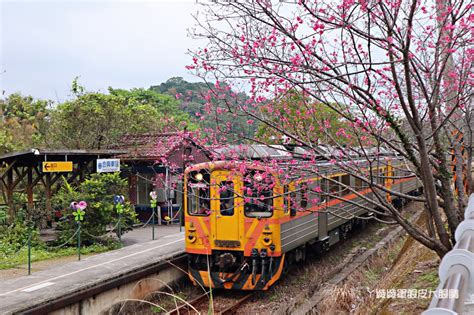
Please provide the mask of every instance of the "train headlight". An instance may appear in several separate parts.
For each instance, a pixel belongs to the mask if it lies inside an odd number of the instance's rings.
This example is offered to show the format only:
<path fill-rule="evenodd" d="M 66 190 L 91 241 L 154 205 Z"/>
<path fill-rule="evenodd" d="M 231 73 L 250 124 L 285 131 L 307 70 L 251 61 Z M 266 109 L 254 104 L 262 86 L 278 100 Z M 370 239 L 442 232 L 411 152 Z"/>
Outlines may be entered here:
<path fill-rule="evenodd" d="M 195 179 L 198 181 L 202 181 L 203 179 L 203 174 L 202 173 L 198 173 L 195 175 Z"/>
<path fill-rule="evenodd" d="M 262 243 L 266 246 L 270 246 L 272 243 L 272 239 L 270 235 L 267 235 L 263 238 Z"/>
<path fill-rule="evenodd" d="M 262 242 L 264 246 L 268 246 L 272 244 L 272 232 L 269 227 L 268 225 L 264 227 L 263 233 L 263 237 Z"/>
<path fill-rule="evenodd" d="M 189 234 L 187 238 L 190 243 L 194 243 L 196 240 L 197 239 L 195 235 L 193 234 Z"/>
<path fill-rule="evenodd" d="M 194 243 L 196 240 L 197 239 L 195 234 L 196 230 L 193 223 L 192 222 L 188 228 L 189 236 L 188 234 L 187 239 L 190 243 Z"/>

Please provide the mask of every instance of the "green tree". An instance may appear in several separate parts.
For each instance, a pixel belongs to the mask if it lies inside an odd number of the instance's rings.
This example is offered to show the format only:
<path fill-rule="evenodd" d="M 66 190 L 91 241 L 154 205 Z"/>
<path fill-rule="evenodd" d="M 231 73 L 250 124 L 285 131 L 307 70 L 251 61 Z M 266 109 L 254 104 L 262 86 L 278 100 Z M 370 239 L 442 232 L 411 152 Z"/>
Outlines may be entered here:
<path fill-rule="evenodd" d="M 87 92 L 74 81 L 73 88 L 75 99 L 58 105 L 51 118 L 51 125 L 48 136 L 48 147 L 55 147 L 77 149 L 101 149 L 114 146 L 124 134 L 135 134 L 151 132 L 158 132 L 182 129 L 180 123 L 186 123 L 185 118 L 177 119 L 164 108 L 162 112 L 157 104 L 145 101 L 147 97 L 159 100 L 166 99 L 170 97 L 157 95 L 142 95 L 139 89 L 131 91 L 111 89 L 111 94 L 107 94 Z M 164 103 L 168 108 L 174 105 L 169 101 Z"/>
<path fill-rule="evenodd" d="M 48 101 L 35 99 L 30 96 L 23 96 L 19 93 L 10 94 L 7 98 L 0 100 L 0 155 L 9 152 L 34 147 L 42 144 L 47 130 L 50 111 L 50 106 L 51 102 Z"/>
<path fill-rule="evenodd" d="M 125 98 L 131 106 L 149 105 L 156 109 L 161 114 L 168 117 L 178 124 L 189 124 L 190 120 L 189 115 L 181 110 L 179 101 L 173 96 L 161 94 L 151 89 L 136 88 L 129 90 L 109 88 L 109 93 L 112 95 Z"/>

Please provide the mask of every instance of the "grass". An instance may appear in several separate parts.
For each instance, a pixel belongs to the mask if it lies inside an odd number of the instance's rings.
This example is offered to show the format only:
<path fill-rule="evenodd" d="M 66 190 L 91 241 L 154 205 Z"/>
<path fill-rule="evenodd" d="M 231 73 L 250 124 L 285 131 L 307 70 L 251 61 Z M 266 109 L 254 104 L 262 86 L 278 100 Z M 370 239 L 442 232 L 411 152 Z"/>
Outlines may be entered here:
<path fill-rule="evenodd" d="M 166 312 L 166 310 L 162 307 L 158 305 L 159 306 L 153 306 L 151 309 L 152 312 L 155 313 L 159 314 L 162 313 Z"/>
<path fill-rule="evenodd" d="M 77 247 L 70 247 L 62 248 L 54 250 L 48 250 L 44 248 L 40 247 L 31 248 L 31 262 L 36 262 L 59 257 L 71 256 L 77 254 Z M 0 270 L 8 269 L 23 265 L 28 263 L 28 251 L 27 247 L 22 247 L 17 253 L 13 254 L 7 254 L 0 251 Z M 108 251 L 117 248 L 116 244 L 108 246 L 102 245 L 93 245 L 81 248 L 81 254 L 99 253 Z"/>
<path fill-rule="evenodd" d="M 434 290 L 438 287 L 439 281 L 438 271 L 435 267 L 434 269 L 418 277 L 415 282 L 414 287 L 418 289 L 423 289 Z"/>
<path fill-rule="evenodd" d="M 372 268 L 368 268 L 368 269 L 363 271 L 364 275 L 370 283 L 373 283 L 379 280 L 380 276 L 381 275 L 383 271 L 381 270 L 376 270 Z"/>
<path fill-rule="evenodd" d="M 270 301 L 273 302 L 278 301 L 279 299 L 279 295 L 277 293 L 273 293 L 269 298 Z"/>

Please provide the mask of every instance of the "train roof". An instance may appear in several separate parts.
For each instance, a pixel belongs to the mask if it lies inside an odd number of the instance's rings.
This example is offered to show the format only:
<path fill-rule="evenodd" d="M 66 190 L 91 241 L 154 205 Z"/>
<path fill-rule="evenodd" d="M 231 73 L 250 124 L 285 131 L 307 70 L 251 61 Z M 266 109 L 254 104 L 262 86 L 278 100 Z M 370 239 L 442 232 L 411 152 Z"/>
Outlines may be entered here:
<path fill-rule="evenodd" d="M 390 156 L 395 157 L 396 153 L 381 147 L 363 148 L 365 149 L 355 148 L 346 148 L 342 149 L 333 147 L 328 145 L 320 145 L 313 147 L 288 144 L 278 145 L 252 144 L 241 144 L 239 145 L 230 145 L 214 149 L 215 156 L 222 160 L 226 159 L 235 160 L 271 160 L 282 161 L 295 159 L 310 160 L 330 160 L 336 157 L 356 158 L 370 156 Z"/>
<path fill-rule="evenodd" d="M 196 164 L 187 168 L 186 172 L 196 171 L 206 169 L 210 171 L 218 169 L 233 169 L 243 172 L 243 170 L 258 170 L 272 173 L 277 176 L 281 176 L 293 178 L 314 172 L 319 174 L 326 173 L 340 172 L 343 164 L 351 165 L 350 163 L 364 168 L 369 165 L 368 156 L 378 158 L 374 159 L 383 165 L 387 160 L 400 159 L 402 158 L 386 150 L 381 150 L 376 148 L 364 149 L 365 152 L 360 154 L 354 151 L 350 155 L 345 152 L 337 151 L 330 147 L 326 146 L 319 146 L 320 151 L 324 153 L 315 156 L 311 154 L 308 147 L 289 147 L 282 145 L 275 146 L 259 145 L 236 145 L 220 148 L 215 156 L 221 158 L 221 160 Z M 345 158 L 334 159 L 338 155 Z"/>

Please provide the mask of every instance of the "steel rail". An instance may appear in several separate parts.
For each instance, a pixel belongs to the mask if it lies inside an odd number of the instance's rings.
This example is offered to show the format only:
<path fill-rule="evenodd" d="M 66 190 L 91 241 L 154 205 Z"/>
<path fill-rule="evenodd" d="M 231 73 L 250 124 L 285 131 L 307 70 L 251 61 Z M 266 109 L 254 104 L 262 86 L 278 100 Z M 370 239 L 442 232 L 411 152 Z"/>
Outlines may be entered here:
<path fill-rule="evenodd" d="M 465 302 L 468 295 L 474 296 L 474 194 L 471 194 L 464 216 L 464 220 L 460 223 L 455 232 L 455 237 L 456 243 L 453 249 L 444 256 L 440 264 L 439 273 L 440 283 L 436 290 L 433 298 L 428 309 L 421 314 L 426 315 L 448 315 L 465 314 Z"/>
<path fill-rule="evenodd" d="M 210 295 L 208 291 L 187 303 L 181 305 L 170 311 L 165 314 L 170 315 L 182 315 L 196 313 L 190 306 L 192 306 L 199 310 L 199 305 L 201 305 L 203 301 L 210 301 Z M 214 310 L 215 313 L 221 315 L 227 315 L 234 314 L 243 303 L 253 296 L 253 292 L 249 292 L 240 298 L 230 305 L 226 307 L 221 310 Z M 214 295 L 214 299 L 220 298 L 219 294 Z"/>
<path fill-rule="evenodd" d="M 207 292 L 197 297 L 189 302 L 185 304 L 183 304 L 170 311 L 165 314 L 170 315 L 175 315 L 182 314 L 180 315 L 188 314 L 192 312 L 192 307 L 191 309 L 190 305 L 194 307 L 195 306 L 199 304 L 203 301 L 209 299 L 209 292 Z"/>
<path fill-rule="evenodd" d="M 186 262 L 186 254 L 181 254 L 164 261 L 162 261 L 144 268 L 129 272 L 120 276 L 103 282 L 93 286 L 76 291 L 39 305 L 22 310 L 17 314 L 26 314 L 37 315 L 44 314 L 55 311 L 101 293 L 120 286 L 146 277 L 159 271 L 169 268 L 174 264 L 178 264 Z"/>
<path fill-rule="evenodd" d="M 238 300 L 233 304 L 225 309 L 218 312 L 219 315 L 229 315 L 234 314 L 239 307 L 246 301 L 251 297 L 253 296 L 253 293 L 248 293 L 243 297 Z"/>

